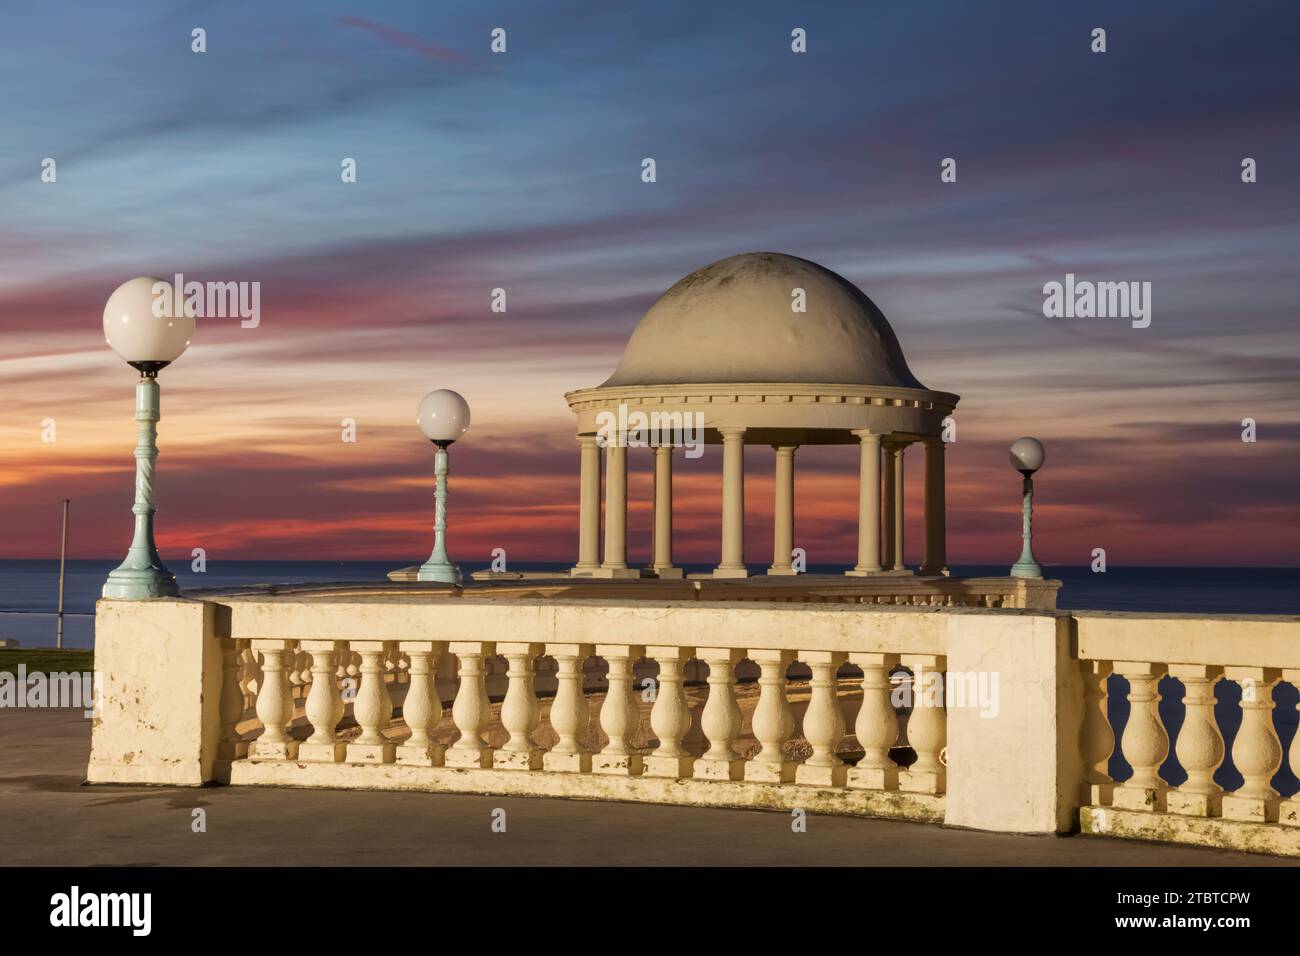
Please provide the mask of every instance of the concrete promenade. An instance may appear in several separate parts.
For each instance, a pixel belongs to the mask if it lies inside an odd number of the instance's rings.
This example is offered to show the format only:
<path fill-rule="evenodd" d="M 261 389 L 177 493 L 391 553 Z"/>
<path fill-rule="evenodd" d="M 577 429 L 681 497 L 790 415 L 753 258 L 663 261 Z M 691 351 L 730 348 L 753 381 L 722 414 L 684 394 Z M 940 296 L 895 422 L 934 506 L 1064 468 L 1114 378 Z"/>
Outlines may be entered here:
<path fill-rule="evenodd" d="M 0 710 L 0 861 L 5 865 L 201 865 L 630 865 L 1127 866 L 1300 866 L 1300 860 L 1090 837 L 1030 837 L 979 833 L 897 821 L 810 816 L 805 833 L 794 833 L 785 813 L 672 807 L 582 801 L 402 793 L 244 788 L 91 787 L 82 785 L 89 750 L 90 722 L 77 710 Z M 491 821 L 497 807 L 506 812 L 506 833 L 492 832 Z M 192 832 L 193 809 L 206 810 L 206 833 Z"/>

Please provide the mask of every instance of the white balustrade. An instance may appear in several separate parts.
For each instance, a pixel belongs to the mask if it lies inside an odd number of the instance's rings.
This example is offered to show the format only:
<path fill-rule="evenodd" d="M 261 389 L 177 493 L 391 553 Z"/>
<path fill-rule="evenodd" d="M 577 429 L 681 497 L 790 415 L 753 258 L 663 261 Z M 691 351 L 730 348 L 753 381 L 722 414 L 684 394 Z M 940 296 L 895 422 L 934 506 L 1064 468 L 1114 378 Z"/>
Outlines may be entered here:
<path fill-rule="evenodd" d="M 483 741 L 482 735 L 491 718 L 491 705 L 486 691 L 485 670 L 485 658 L 495 654 L 495 645 L 491 643 L 473 642 L 452 642 L 448 648 L 458 659 L 460 684 L 452 707 L 452 718 L 461 735 L 444 754 L 445 766 L 465 769 L 492 767 L 493 749 Z"/>
<path fill-rule="evenodd" d="M 299 748 L 298 759 L 307 762 L 340 762 L 346 758 L 346 745 L 337 739 L 336 730 L 345 710 L 336 675 L 340 653 L 346 653 L 343 642 L 325 641 L 303 641 L 303 651 L 308 655 L 310 672 L 312 677 L 305 705 L 306 717 L 314 732 Z"/>
<path fill-rule="evenodd" d="M 288 677 L 285 667 L 286 658 L 294 654 L 295 642 L 284 640 L 264 640 L 253 640 L 253 648 L 261 657 L 262 678 L 256 701 L 256 713 L 263 726 L 262 734 L 250 745 L 250 758 L 257 760 L 291 760 L 296 758 L 298 745 L 289 735 L 288 730 L 293 717 L 293 704 Z"/>
<path fill-rule="evenodd" d="M 430 736 L 442 718 L 442 703 L 437 693 L 435 681 L 438 662 L 445 651 L 445 643 L 426 641 L 402 641 L 399 646 L 407 662 L 408 688 L 402 707 L 403 720 L 411 731 L 410 735 L 396 750 L 396 763 L 418 766 L 442 766 L 444 759 L 446 746 L 434 742 Z"/>
<path fill-rule="evenodd" d="M 360 734 L 346 745 L 346 759 L 348 763 L 385 764 L 395 762 L 396 743 L 386 737 L 384 732 L 392 721 L 393 707 L 387 680 L 387 658 L 392 653 L 393 642 L 360 642 L 360 682 L 353 705 L 353 715 L 361 730 Z"/>
<path fill-rule="evenodd" d="M 795 656 L 793 651 L 771 650 L 750 651 L 750 658 L 760 666 L 760 696 L 752 718 L 753 733 L 760 746 L 758 754 L 744 764 L 744 779 L 757 782 L 776 783 L 788 783 L 794 781 L 797 763 L 789 759 L 784 750 L 794 731 L 794 720 L 787 693 L 787 671 Z"/>
<path fill-rule="evenodd" d="M 550 723 L 559 739 L 556 745 L 543 755 L 543 769 L 554 772 L 584 773 L 591 771 L 591 753 L 584 747 L 583 738 L 589 725 L 590 713 L 583 686 L 583 671 L 585 662 L 593 652 L 592 645 L 554 643 L 546 645 L 546 652 L 556 663 L 557 691 L 550 710 Z"/>
<path fill-rule="evenodd" d="M 837 696 L 837 673 L 847 656 L 838 652 L 803 652 L 798 657 L 811 668 L 811 696 L 803 720 L 803 735 L 814 752 L 797 768 L 795 780 L 797 784 L 822 787 L 840 787 L 846 785 L 847 767 L 835 752 L 845 734 L 846 727 Z"/>
<path fill-rule="evenodd" d="M 657 661 L 660 669 L 655 688 L 655 697 L 650 716 L 651 729 L 659 740 L 659 745 L 645 760 L 645 776 L 678 779 L 691 777 L 696 761 L 683 747 L 683 740 L 691 726 L 691 716 L 683 684 L 683 668 L 693 655 L 692 649 L 669 646 L 651 646 L 646 649 L 647 656 Z"/>
<path fill-rule="evenodd" d="M 638 776 L 644 769 L 643 757 L 633 749 L 631 739 L 639 726 L 640 714 L 633 684 L 633 664 L 643 656 L 644 649 L 640 646 L 620 645 L 597 645 L 596 653 L 608 663 L 608 690 L 599 715 L 601 728 L 609 738 L 607 745 L 592 758 L 592 770 L 597 773 L 624 776 Z"/>
<path fill-rule="evenodd" d="M 943 757 L 946 745 L 945 657 L 932 655 L 901 655 L 901 664 L 912 671 L 912 708 L 908 723 L 908 739 L 916 755 L 916 760 L 898 774 L 900 790 L 936 794 L 946 792 L 946 769 Z"/>
<path fill-rule="evenodd" d="M 502 724 L 510 735 L 504 746 L 493 753 L 493 766 L 504 769 L 537 770 L 542 769 L 542 752 L 532 741 L 531 736 L 540 721 L 540 706 L 535 692 L 533 662 L 541 650 L 541 645 L 524 643 L 498 643 L 496 649 L 507 661 L 508 689 L 500 710 Z"/>
<path fill-rule="evenodd" d="M 863 671 L 863 699 L 855 721 L 854 733 L 865 754 L 848 772 L 847 783 L 850 788 L 878 790 L 897 789 L 899 782 L 899 767 L 890 756 L 890 750 L 899 737 L 898 719 L 892 698 L 891 670 L 899 664 L 898 654 L 852 653 L 848 659 Z"/>
<path fill-rule="evenodd" d="M 734 649 L 700 648 L 695 654 L 709 666 L 708 683 L 709 693 L 702 713 L 701 728 L 710 746 L 694 765 L 694 777 L 698 779 L 737 780 L 742 778 L 744 761 L 738 758 L 734 750 L 734 742 L 740 733 L 742 717 L 735 695 L 735 666 L 744 656 L 743 652 Z"/>

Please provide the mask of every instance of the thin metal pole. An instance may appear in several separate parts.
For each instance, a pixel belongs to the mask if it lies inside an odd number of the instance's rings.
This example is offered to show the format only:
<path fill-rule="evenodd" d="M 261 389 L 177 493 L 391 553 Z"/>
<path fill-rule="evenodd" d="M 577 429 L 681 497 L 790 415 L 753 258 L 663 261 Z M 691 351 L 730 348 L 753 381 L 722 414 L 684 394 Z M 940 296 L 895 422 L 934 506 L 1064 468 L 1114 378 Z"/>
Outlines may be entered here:
<path fill-rule="evenodd" d="M 58 596 L 56 642 L 56 648 L 61 649 L 63 641 L 64 595 L 67 531 L 70 499 L 64 499 L 62 513 L 62 528 Z"/>

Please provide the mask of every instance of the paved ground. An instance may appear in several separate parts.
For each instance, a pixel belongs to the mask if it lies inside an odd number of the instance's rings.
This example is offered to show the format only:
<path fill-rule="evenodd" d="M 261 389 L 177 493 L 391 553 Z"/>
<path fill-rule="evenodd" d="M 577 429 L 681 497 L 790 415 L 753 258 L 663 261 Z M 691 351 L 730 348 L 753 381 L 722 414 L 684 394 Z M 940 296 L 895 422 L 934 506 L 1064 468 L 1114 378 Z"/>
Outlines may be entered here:
<path fill-rule="evenodd" d="M 82 786 L 89 745 L 89 722 L 77 711 L 0 710 L 0 861 L 5 865 L 426 865 L 541 864 L 890 865 L 1261 866 L 1296 862 L 1222 851 L 1154 845 L 1092 837 L 1026 837 L 983 834 L 901 822 L 812 816 L 806 833 L 792 833 L 788 815 L 772 812 L 684 808 L 576 801 L 446 795 L 218 787 L 197 789 Z M 507 832 L 495 834 L 489 825 L 495 808 L 506 810 Z M 207 832 L 192 832 L 193 809 L 205 809 Z"/>

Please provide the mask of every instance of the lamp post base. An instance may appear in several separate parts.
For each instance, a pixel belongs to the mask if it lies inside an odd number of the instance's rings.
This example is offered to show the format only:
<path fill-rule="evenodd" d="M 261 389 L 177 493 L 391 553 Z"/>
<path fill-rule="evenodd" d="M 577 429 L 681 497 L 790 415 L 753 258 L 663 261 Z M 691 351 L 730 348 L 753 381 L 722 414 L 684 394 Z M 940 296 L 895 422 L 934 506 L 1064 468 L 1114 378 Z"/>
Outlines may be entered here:
<path fill-rule="evenodd" d="M 1016 578 L 1043 578 L 1043 573 L 1042 567 L 1035 561 L 1024 562 L 1019 560 L 1010 570 L 1010 576 Z"/>
<path fill-rule="evenodd" d="M 435 563 L 429 562 L 420 566 L 417 573 L 417 580 L 423 582 L 438 582 L 458 585 L 462 584 L 462 575 L 458 566 L 450 563 Z"/>
<path fill-rule="evenodd" d="M 122 566 L 111 572 L 102 588 L 102 597 L 110 599 L 138 599 L 175 596 L 179 594 L 180 590 L 173 574 L 162 566 L 136 567 Z"/>

